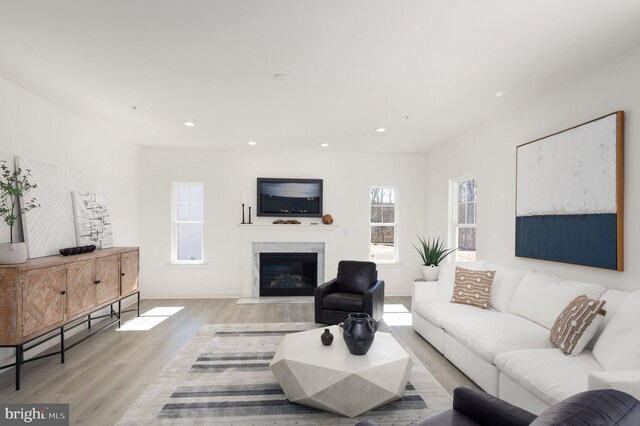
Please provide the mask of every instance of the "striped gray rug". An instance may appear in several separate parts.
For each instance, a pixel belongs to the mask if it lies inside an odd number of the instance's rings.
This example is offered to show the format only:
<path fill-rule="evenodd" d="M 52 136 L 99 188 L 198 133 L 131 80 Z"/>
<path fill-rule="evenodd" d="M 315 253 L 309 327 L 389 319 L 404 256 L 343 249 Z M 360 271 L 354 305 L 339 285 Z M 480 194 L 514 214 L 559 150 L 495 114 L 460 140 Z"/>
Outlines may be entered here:
<path fill-rule="evenodd" d="M 119 421 L 119 425 L 203 424 L 212 425 L 317 425 L 340 424 L 352 425 L 364 419 L 371 419 L 385 425 L 403 425 L 429 415 L 451 408 L 451 398 L 413 354 L 413 368 L 403 397 L 399 400 L 373 410 L 353 419 L 295 404 L 288 401 L 269 369 L 269 364 L 284 334 L 306 330 L 318 326 L 312 323 L 262 323 L 258 324 L 234 324 L 204 325 L 193 338 L 167 366 L 144 392 Z"/>

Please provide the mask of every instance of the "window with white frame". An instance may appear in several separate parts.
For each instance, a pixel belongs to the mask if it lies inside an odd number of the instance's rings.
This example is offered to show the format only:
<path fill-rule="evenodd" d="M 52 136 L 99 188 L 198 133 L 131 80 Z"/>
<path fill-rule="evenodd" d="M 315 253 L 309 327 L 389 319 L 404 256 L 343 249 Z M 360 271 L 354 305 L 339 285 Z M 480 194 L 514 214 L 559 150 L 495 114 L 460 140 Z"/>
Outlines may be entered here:
<path fill-rule="evenodd" d="M 203 237 L 204 215 L 204 187 L 202 183 L 172 183 L 172 217 L 173 227 L 172 250 L 172 261 L 178 263 L 199 263 L 203 261 Z"/>
<path fill-rule="evenodd" d="M 398 262 L 397 227 L 397 192 L 396 188 L 390 187 L 370 187 L 370 245 L 369 252 L 371 261 L 382 263 L 387 262 Z"/>
<path fill-rule="evenodd" d="M 474 176 L 467 176 L 462 178 L 451 180 L 449 189 L 450 207 L 449 247 L 458 248 L 454 253 L 455 261 L 476 261 L 476 229 L 477 207 L 477 178 Z"/>

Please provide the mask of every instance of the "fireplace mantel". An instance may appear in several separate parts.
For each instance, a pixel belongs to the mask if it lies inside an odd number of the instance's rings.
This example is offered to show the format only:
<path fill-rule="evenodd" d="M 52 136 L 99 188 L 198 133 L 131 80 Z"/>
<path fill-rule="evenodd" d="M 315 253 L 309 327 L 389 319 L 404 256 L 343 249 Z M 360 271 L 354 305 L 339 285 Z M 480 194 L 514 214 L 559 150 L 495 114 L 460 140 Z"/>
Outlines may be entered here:
<path fill-rule="evenodd" d="M 242 245 L 242 251 L 241 255 L 242 263 L 243 289 L 243 297 L 257 297 L 254 281 L 254 262 L 253 243 L 324 243 L 324 273 L 319 273 L 319 277 L 333 277 L 337 268 L 337 262 L 335 246 L 337 240 L 342 233 L 342 229 L 336 225 L 316 225 L 302 224 L 298 225 L 272 224 L 254 224 L 250 225 L 239 225 L 241 231 Z"/>

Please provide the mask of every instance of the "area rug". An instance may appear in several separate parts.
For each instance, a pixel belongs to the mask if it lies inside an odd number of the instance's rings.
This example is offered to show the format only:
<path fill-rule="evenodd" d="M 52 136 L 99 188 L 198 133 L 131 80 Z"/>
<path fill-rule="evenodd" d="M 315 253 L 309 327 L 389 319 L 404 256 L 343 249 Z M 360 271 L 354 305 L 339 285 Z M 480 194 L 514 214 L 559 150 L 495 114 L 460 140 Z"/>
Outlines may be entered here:
<path fill-rule="evenodd" d="M 370 419 L 384 425 L 403 425 L 421 418 L 451 408 L 452 402 L 450 397 L 415 356 L 405 347 L 413 359 L 412 371 L 403 397 L 397 401 L 367 412 L 356 418 L 349 418 L 292 403 L 287 400 L 269 368 L 269 364 L 284 334 L 307 330 L 318 326 L 312 323 L 263 323 L 259 324 L 226 324 L 204 325 L 193 338 L 156 378 L 133 404 L 117 424 L 122 425 L 202 424 L 213 425 L 317 425 L 342 424 L 353 425 L 364 419 Z"/>

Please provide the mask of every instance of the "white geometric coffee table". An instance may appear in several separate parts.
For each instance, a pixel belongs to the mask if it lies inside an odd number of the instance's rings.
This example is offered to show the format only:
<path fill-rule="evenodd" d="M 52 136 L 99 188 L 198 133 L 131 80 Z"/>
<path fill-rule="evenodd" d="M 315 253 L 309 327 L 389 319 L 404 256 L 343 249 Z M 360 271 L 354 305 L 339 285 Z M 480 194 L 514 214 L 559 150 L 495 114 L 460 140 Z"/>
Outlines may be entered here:
<path fill-rule="evenodd" d="M 401 398 L 404 392 L 412 366 L 412 361 L 409 355 L 400 345 L 390 333 L 377 332 L 373 343 L 367 354 L 363 356 L 352 355 L 348 350 L 338 327 L 333 326 L 285 335 L 269 366 L 289 401 L 350 417 L 355 417 L 367 411 Z M 323 346 L 319 337 L 325 328 L 329 328 L 335 337 L 332 346 Z"/>

